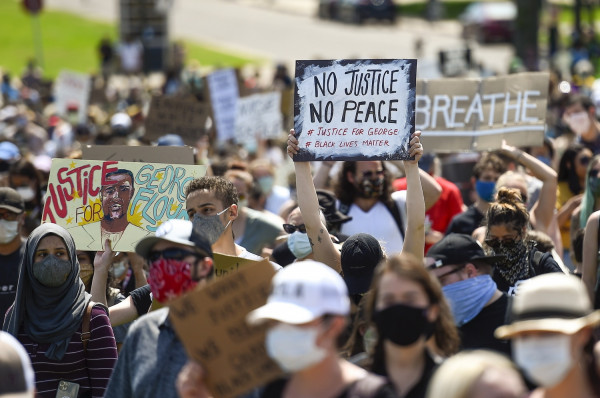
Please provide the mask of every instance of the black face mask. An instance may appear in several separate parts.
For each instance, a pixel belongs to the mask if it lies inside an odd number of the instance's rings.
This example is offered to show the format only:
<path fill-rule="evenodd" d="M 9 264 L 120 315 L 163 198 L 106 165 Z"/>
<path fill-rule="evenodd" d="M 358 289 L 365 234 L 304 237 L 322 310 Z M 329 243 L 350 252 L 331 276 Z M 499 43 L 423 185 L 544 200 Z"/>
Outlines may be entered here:
<path fill-rule="evenodd" d="M 427 318 L 427 308 L 421 308 L 413 307 L 402 304 L 397 304 L 376 312 L 373 316 L 373 320 L 376 326 L 380 338 L 388 340 L 395 344 L 402 346 L 407 346 L 413 344 L 423 335 L 427 338 L 433 333 L 433 324 Z"/>

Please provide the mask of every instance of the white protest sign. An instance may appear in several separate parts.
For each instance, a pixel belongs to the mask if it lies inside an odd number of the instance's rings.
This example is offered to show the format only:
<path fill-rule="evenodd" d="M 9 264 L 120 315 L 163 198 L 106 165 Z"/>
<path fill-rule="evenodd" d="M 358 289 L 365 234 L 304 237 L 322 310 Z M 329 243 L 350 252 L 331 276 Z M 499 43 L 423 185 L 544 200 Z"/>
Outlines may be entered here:
<path fill-rule="evenodd" d="M 294 124 L 300 148 L 299 153 L 294 157 L 294 161 L 325 160 L 372 160 L 407 159 L 410 136 L 414 129 L 414 117 L 416 66 L 416 60 L 397 59 L 399 60 L 358 60 L 296 61 L 296 85 L 294 109 Z"/>
<path fill-rule="evenodd" d="M 239 98 L 237 101 L 235 121 L 235 138 L 238 143 L 241 143 L 258 139 L 278 138 L 281 134 L 283 129 L 283 123 L 281 109 L 281 92 L 270 92 L 272 93 L 256 94 L 246 97 Z"/>
<path fill-rule="evenodd" d="M 239 96 L 238 84 L 236 75 L 234 69 L 222 69 L 209 74 L 207 77 L 211 103 L 217 132 L 218 139 L 222 141 L 234 138 L 235 130 L 236 103 Z"/>
<path fill-rule="evenodd" d="M 85 123 L 87 119 L 87 114 L 88 102 L 91 89 L 91 81 L 89 75 L 80 73 L 62 70 L 57 78 L 54 87 L 54 94 L 57 113 L 62 116 L 67 115 L 67 112 L 70 107 L 76 107 L 78 114 L 78 123 Z"/>
<path fill-rule="evenodd" d="M 421 140 L 427 151 L 438 152 L 478 151 L 499 149 L 503 139 L 514 146 L 535 146 L 543 144 L 549 75 L 545 73 L 532 72 L 484 79 L 458 79 L 418 80 L 415 112 L 416 116 L 415 129 L 424 131 Z"/>

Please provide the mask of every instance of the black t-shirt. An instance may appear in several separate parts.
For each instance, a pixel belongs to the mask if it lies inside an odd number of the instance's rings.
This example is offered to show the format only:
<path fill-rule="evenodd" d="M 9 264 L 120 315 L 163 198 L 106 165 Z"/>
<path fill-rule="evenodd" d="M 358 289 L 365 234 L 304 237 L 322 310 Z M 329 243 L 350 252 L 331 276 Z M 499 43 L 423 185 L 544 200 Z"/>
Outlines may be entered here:
<path fill-rule="evenodd" d="M 403 398 L 425 398 L 428 386 L 430 381 L 439 365 L 432 357 L 426 349 L 426 357 L 425 366 L 423 372 L 420 379 Z M 387 370 L 382 375 L 387 377 Z M 392 385 L 391 381 L 390 383 L 391 387 Z"/>
<path fill-rule="evenodd" d="M 494 332 L 496 328 L 505 324 L 505 320 L 508 303 L 508 296 L 504 293 L 499 299 L 482 309 L 478 315 L 470 321 L 459 328 L 461 339 L 461 349 L 488 349 L 500 352 L 506 354 L 510 357 L 511 351 L 510 340 L 499 340 L 494 337 Z"/>
<path fill-rule="evenodd" d="M 457 215 L 453 217 L 447 229 L 445 234 L 456 233 L 471 235 L 475 229 L 479 228 L 483 220 L 484 216 L 479 210 L 472 205 L 468 207 L 466 211 Z"/>
<path fill-rule="evenodd" d="M 22 242 L 20 248 L 14 252 L 8 255 L 0 255 L 0 326 L 3 322 L 6 310 L 14 303 L 19 275 L 19 268 L 24 250 L 25 242 Z"/>
<path fill-rule="evenodd" d="M 538 250 L 534 247 L 529 254 L 530 264 L 530 269 L 529 278 L 546 273 L 558 272 L 562 272 L 562 270 L 553 258 L 551 253 L 544 253 L 538 262 L 535 261 L 535 254 Z M 517 281 L 513 286 L 500 275 L 499 271 L 495 270 L 493 274 L 493 278 L 497 285 L 498 289 L 510 295 L 515 295 L 515 291 L 522 280 Z"/>
<path fill-rule="evenodd" d="M 341 394 L 336 398 L 397 398 L 397 394 L 395 392 L 393 387 L 390 383 L 380 384 L 375 381 L 377 387 L 374 393 L 372 391 L 368 393 L 362 388 L 358 388 L 358 383 L 364 383 L 367 378 L 374 378 L 378 376 L 370 375 L 365 378 L 356 381 L 347 386 Z M 282 398 L 288 379 L 279 379 L 268 384 L 263 391 L 260 398 Z"/>

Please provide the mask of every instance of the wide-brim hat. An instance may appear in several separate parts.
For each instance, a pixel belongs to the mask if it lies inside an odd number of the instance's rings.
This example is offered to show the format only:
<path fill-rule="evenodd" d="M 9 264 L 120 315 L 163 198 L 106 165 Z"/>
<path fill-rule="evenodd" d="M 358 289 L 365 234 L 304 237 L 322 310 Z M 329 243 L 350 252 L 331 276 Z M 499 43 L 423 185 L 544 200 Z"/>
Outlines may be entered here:
<path fill-rule="evenodd" d="M 579 278 L 561 273 L 550 273 L 534 277 L 523 282 L 519 285 L 512 307 L 512 324 L 502 326 L 496 329 L 495 338 L 505 339 L 510 338 L 525 332 L 552 332 L 568 334 L 573 334 L 585 327 L 592 326 L 600 324 L 600 310 L 594 311 L 584 285 Z"/>

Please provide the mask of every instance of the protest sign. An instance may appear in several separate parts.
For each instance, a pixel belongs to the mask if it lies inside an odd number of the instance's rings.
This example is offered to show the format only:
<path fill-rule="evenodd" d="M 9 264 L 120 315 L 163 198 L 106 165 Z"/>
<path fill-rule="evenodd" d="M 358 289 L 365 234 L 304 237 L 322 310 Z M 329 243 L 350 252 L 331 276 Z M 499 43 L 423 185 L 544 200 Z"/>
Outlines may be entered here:
<path fill-rule="evenodd" d="M 218 139 L 222 141 L 235 138 L 235 127 L 236 105 L 239 95 L 237 78 L 234 69 L 222 69 L 209 74 L 207 77 L 209 92 Z"/>
<path fill-rule="evenodd" d="M 157 163 L 169 163 L 176 159 L 177 164 L 195 165 L 193 148 L 188 146 L 162 146 L 158 147 L 142 146 L 110 145 L 86 145 L 82 147 L 82 158 L 86 160 L 119 161 L 134 162 Z"/>
<path fill-rule="evenodd" d="M 170 302 L 170 319 L 189 357 L 201 363 L 206 373 L 206 385 L 215 398 L 230 398 L 239 396 L 282 375 L 282 371 L 268 356 L 265 349 L 265 326 L 251 326 L 246 323 L 246 317 L 249 312 L 265 304 L 270 291 L 271 280 L 275 272 L 269 261 L 265 260 L 248 266 L 215 281 L 202 288 L 190 292 Z"/>
<path fill-rule="evenodd" d="M 85 123 L 87 120 L 87 114 L 88 102 L 91 89 L 91 81 L 89 76 L 86 74 L 62 70 L 56 80 L 54 88 L 54 92 L 56 108 L 56 112 L 62 116 L 67 116 L 69 110 L 77 111 L 77 123 Z"/>
<path fill-rule="evenodd" d="M 502 139 L 515 146 L 542 146 L 545 129 L 545 120 L 549 75 L 545 73 L 524 73 L 500 77 L 481 79 L 458 79 L 418 80 L 417 86 L 416 106 L 415 110 L 416 118 L 415 129 L 424 131 L 421 138 L 426 151 L 440 152 L 481 151 L 501 148 Z"/>
<path fill-rule="evenodd" d="M 149 111 L 145 121 L 145 131 L 144 138 L 153 141 L 166 134 L 178 134 L 187 144 L 194 145 L 199 138 L 206 134 L 205 125 L 210 113 L 210 109 L 208 105 L 199 102 L 194 99 L 155 96 L 152 99 Z"/>
<path fill-rule="evenodd" d="M 63 226 L 71 233 L 79 250 L 103 250 L 103 242 L 107 239 L 111 239 L 113 251 L 133 251 L 137 242 L 146 236 L 153 234 L 161 223 L 169 219 L 188 219 L 185 203 L 185 188 L 190 181 L 203 176 L 206 172 L 206 166 L 175 165 L 158 163 L 136 163 L 132 162 L 53 159 L 41 222 L 51 222 Z"/>
<path fill-rule="evenodd" d="M 237 271 L 241 268 L 248 265 L 257 263 L 257 261 L 246 259 L 244 258 L 217 253 L 214 253 L 214 258 L 215 277 L 222 277 Z"/>
<path fill-rule="evenodd" d="M 416 60 L 402 60 L 360 60 L 296 61 L 296 89 L 294 97 L 294 125 L 300 148 L 298 154 L 294 157 L 294 161 L 324 160 L 384 160 L 409 158 L 408 148 L 411 134 L 414 130 L 414 113 Z"/>
<path fill-rule="evenodd" d="M 282 135 L 283 127 L 283 123 L 281 109 L 281 92 L 270 92 L 272 93 L 256 94 L 246 97 L 239 98 L 237 101 L 235 121 L 235 139 L 239 143 L 261 139 L 277 138 Z"/>
<path fill-rule="evenodd" d="M 463 75 L 471 68 L 472 64 L 471 49 L 467 47 L 462 49 L 457 49 L 443 50 L 439 51 L 439 66 L 443 75 L 447 77 L 457 77 Z"/>

